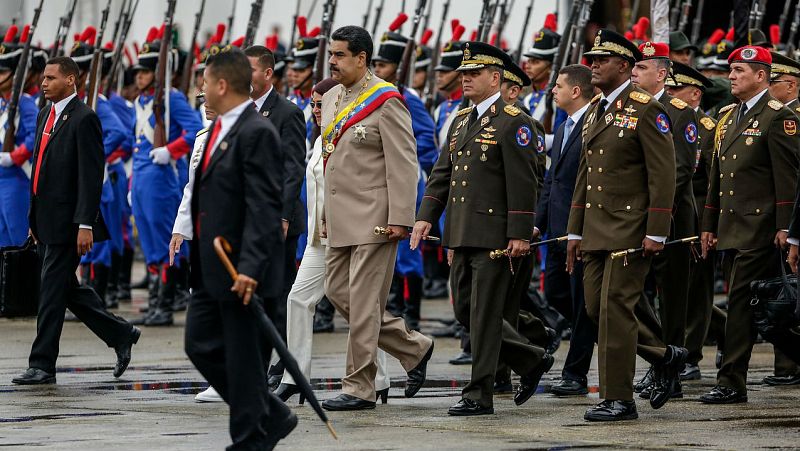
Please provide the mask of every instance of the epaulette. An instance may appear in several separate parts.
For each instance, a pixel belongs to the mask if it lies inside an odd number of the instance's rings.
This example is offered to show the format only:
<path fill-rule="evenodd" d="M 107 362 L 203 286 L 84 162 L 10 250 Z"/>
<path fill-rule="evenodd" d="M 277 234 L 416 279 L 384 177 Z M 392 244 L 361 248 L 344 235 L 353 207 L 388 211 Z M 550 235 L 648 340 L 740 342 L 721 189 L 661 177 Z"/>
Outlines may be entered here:
<path fill-rule="evenodd" d="M 706 129 L 710 131 L 714 129 L 716 125 L 713 119 L 712 119 L 708 117 L 701 117 L 699 121 Z"/>
<path fill-rule="evenodd" d="M 783 103 L 777 100 L 773 99 L 768 102 L 768 106 L 774 110 L 778 111 L 779 110 L 783 107 Z"/>
<path fill-rule="evenodd" d="M 679 109 L 685 109 L 688 105 L 687 103 L 682 100 L 678 98 L 673 97 L 670 101 L 670 104 Z"/>
<path fill-rule="evenodd" d="M 629 97 L 637 102 L 645 104 L 649 102 L 651 98 L 651 96 L 637 91 L 634 91 L 630 93 Z"/>
<path fill-rule="evenodd" d="M 462 115 L 469 114 L 474 107 L 475 106 L 471 106 L 462 109 L 457 112 L 456 116 L 460 116 Z"/>
<path fill-rule="evenodd" d="M 592 97 L 591 103 L 593 104 L 600 100 L 600 99 L 602 96 L 602 94 L 597 94 L 593 99 Z"/>
<path fill-rule="evenodd" d="M 796 108 L 795 107 L 795 111 L 799 113 L 800 113 L 800 106 Z"/>
<path fill-rule="evenodd" d="M 200 130 L 196 133 L 196 137 L 199 137 L 204 134 L 208 132 L 209 130 L 209 128 L 205 128 Z"/>
<path fill-rule="evenodd" d="M 734 103 L 721 108 L 720 109 L 717 113 L 723 113 L 734 108 L 734 107 L 738 104 Z"/>
<path fill-rule="evenodd" d="M 505 112 L 511 116 L 516 116 L 520 114 L 521 110 L 515 106 L 513 105 L 506 105 L 504 108 L 504 112 Z"/>

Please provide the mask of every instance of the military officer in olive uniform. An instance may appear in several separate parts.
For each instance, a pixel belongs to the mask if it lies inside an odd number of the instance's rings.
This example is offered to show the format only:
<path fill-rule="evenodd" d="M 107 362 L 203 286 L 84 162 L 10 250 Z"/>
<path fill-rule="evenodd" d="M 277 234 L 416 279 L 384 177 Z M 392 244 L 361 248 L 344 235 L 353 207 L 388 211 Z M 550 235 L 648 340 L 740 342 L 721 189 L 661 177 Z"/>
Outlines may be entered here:
<path fill-rule="evenodd" d="M 582 258 L 584 269 L 584 288 L 587 313 L 598 325 L 598 356 L 601 403 L 587 411 L 584 418 L 591 421 L 613 421 L 639 418 L 633 398 L 633 379 L 637 353 L 654 366 L 654 382 L 649 403 L 656 409 L 666 403 L 685 361 L 686 349 L 675 346 L 665 346 L 657 332 L 648 327 L 651 321 L 643 321 L 634 314 L 654 254 L 662 250 L 669 233 L 675 183 L 675 160 L 669 121 L 665 108 L 651 95 L 633 85 L 630 80 L 632 66 L 643 57 L 638 48 L 618 33 L 603 28 L 598 32 L 591 50 L 583 55 L 591 60 L 592 84 L 603 92 L 593 99 L 582 129 L 583 149 L 568 224 L 567 268 L 570 272 L 577 258 Z M 614 250 L 643 247 L 645 251 L 632 253 L 624 258 L 611 258 Z"/>
<path fill-rule="evenodd" d="M 686 347 L 689 353 L 685 367 L 681 374 L 681 380 L 699 380 L 701 375 L 698 363 L 703 358 L 702 351 L 706 336 L 710 333 L 720 348 L 724 341 L 724 333 L 726 317 L 725 311 L 713 305 L 715 273 L 715 251 L 710 251 L 707 259 L 692 259 L 689 292 L 686 314 Z M 670 95 L 685 102 L 696 112 L 698 119 L 698 148 L 694 164 L 694 174 L 692 178 L 692 188 L 698 215 L 698 229 L 701 222 L 708 188 L 711 163 L 713 156 L 714 134 L 717 122 L 699 108 L 705 90 L 713 85 L 711 81 L 693 68 L 679 62 L 672 61 L 672 74 L 666 81 L 667 90 Z"/>
<path fill-rule="evenodd" d="M 673 240 L 697 235 L 696 210 L 691 183 L 698 147 L 697 117 L 693 109 L 689 108 L 687 103 L 666 93 L 665 84 L 670 71 L 669 46 L 664 43 L 647 41 L 638 46 L 643 58 L 634 65 L 631 82 L 651 95 L 665 107 L 672 132 L 675 160 L 675 194 L 672 206 L 672 221 L 668 239 Z M 661 330 L 661 337 L 666 344 L 683 347 L 685 343 L 686 319 L 691 253 L 689 242 L 670 246 L 653 258 L 651 271 L 658 291 L 660 324 L 656 323 L 649 325 L 654 330 Z M 648 388 L 652 381 L 652 366 L 643 379 L 634 386 L 635 391 L 641 392 L 641 397 L 647 399 L 650 394 Z M 652 309 L 649 302 L 643 294 L 638 309 Z M 679 380 L 674 389 L 673 397 L 682 397 L 682 388 Z M 655 315 L 638 315 L 640 319 Z"/>
<path fill-rule="evenodd" d="M 722 404 L 747 402 L 746 376 L 755 336 L 750 305 L 750 281 L 779 276 L 783 258 L 775 248 L 786 246 L 797 180 L 799 139 L 797 133 L 798 119 L 792 112 L 768 93 L 772 59 L 768 50 L 760 47 L 745 46 L 735 50 L 730 57 L 732 94 L 741 101 L 722 108 L 716 130 L 715 149 L 703 222 L 702 246 L 704 257 L 707 250 L 715 247 L 725 251 L 725 258 L 730 260 L 728 311 L 723 361 L 717 377 L 717 385 L 700 399 L 703 403 Z"/>
<path fill-rule="evenodd" d="M 471 380 L 462 391 L 462 399 L 448 410 L 452 416 L 493 414 L 493 387 L 498 357 L 523 378 L 514 398 L 517 405 L 525 403 L 535 391 L 540 378 L 553 365 L 553 358 L 541 348 L 530 343 L 517 332 L 518 301 L 507 296 L 513 277 L 513 268 L 520 266 L 520 257 L 529 252 L 533 228 L 537 181 L 534 168 L 537 140 L 529 121 L 516 106 L 505 104 L 500 93 L 504 66 L 509 58 L 502 50 L 482 42 L 466 42 L 463 47 L 463 61 L 458 69 L 463 75 L 463 94 L 476 105 L 458 112 L 447 136 L 447 146 L 440 156 L 430 176 L 412 235 L 412 248 L 428 235 L 433 224 L 447 208 L 443 244 L 454 251 L 451 274 L 456 319 L 469 330 L 473 357 Z M 491 259 L 490 251 L 503 249 L 507 255 Z"/>
<path fill-rule="evenodd" d="M 775 99 L 781 102 L 795 114 L 800 120 L 800 101 L 798 101 L 798 85 L 800 81 L 800 63 L 792 59 L 773 51 L 771 54 L 772 58 L 770 87 L 769 92 Z M 800 384 L 800 371 L 797 364 L 775 347 L 774 375 L 766 376 L 763 382 L 769 385 L 795 385 Z"/>

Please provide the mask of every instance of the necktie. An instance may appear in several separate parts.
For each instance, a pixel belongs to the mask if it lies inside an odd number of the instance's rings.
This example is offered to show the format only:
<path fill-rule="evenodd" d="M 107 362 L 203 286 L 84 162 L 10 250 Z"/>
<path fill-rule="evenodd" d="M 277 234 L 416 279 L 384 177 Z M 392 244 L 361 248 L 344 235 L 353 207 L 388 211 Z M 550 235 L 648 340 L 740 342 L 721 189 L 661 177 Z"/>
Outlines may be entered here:
<path fill-rule="evenodd" d="M 565 148 L 575 122 L 573 120 L 570 116 L 565 124 L 564 133 L 561 143 L 560 154 L 563 154 Z"/>
<path fill-rule="evenodd" d="M 202 171 L 205 172 L 210 161 L 212 155 L 214 151 L 214 146 L 221 129 L 221 119 L 216 120 L 216 121 L 208 142 L 205 153 L 203 162 Z"/>
<path fill-rule="evenodd" d="M 605 99 L 601 99 L 600 103 L 596 117 L 598 119 L 604 115 L 606 107 L 608 104 L 608 100 L 604 98 Z"/>
<path fill-rule="evenodd" d="M 56 116 L 54 104 L 51 107 L 50 113 L 46 122 L 40 142 L 39 146 L 39 150 L 36 163 L 33 185 L 33 190 L 34 194 L 37 194 L 41 163 L 42 163 L 43 155 L 47 146 L 52 130 L 53 130 Z"/>
<path fill-rule="evenodd" d="M 742 103 L 740 108 L 739 111 L 737 119 L 737 125 L 738 125 L 740 121 L 744 118 L 747 113 L 748 108 L 746 103 Z"/>
<path fill-rule="evenodd" d="M 477 107 L 474 107 L 471 112 L 469 118 L 469 123 L 468 128 L 470 128 L 476 123 L 478 118 L 478 114 Z"/>

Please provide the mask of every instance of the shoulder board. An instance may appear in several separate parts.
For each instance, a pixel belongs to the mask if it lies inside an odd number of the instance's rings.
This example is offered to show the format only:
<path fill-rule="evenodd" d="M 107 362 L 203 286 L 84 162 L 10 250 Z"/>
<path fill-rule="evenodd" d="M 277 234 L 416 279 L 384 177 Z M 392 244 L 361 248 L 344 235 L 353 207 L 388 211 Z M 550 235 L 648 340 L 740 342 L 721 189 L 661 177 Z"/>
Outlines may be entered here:
<path fill-rule="evenodd" d="M 688 105 L 687 103 L 678 98 L 673 97 L 670 101 L 670 104 L 679 109 L 685 109 Z"/>
<path fill-rule="evenodd" d="M 460 110 L 457 112 L 457 116 L 466 115 L 464 114 L 469 114 L 474 107 L 475 106 L 469 106 L 471 107 L 464 108 Z"/>
<path fill-rule="evenodd" d="M 723 113 L 730 110 L 734 108 L 737 104 L 733 103 L 719 109 L 718 114 L 721 113 Z"/>
<path fill-rule="evenodd" d="M 600 99 L 602 96 L 602 94 L 597 94 L 593 99 L 592 97 L 591 103 L 593 104 L 600 100 Z"/>
<path fill-rule="evenodd" d="M 703 125 L 709 131 L 714 129 L 716 125 L 713 119 L 712 119 L 708 117 L 703 117 L 699 120 L 702 126 Z"/>
<path fill-rule="evenodd" d="M 522 111 L 520 109 L 513 105 L 506 105 L 504 108 L 504 112 L 505 112 L 511 116 L 515 116 L 519 115 Z"/>
<path fill-rule="evenodd" d="M 778 111 L 779 110 L 783 107 L 783 103 L 774 99 L 773 99 L 768 102 L 768 106 L 774 110 Z"/>
<path fill-rule="evenodd" d="M 800 113 L 800 106 L 796 108 L 795 107 L 795 111 L 799 113 Z"/>
<path fill-rule="evenodd" d="M 196 133 L 196 137 L 198 137 L 202 135 L 207 133 L 209 130 L 209 128 L 203 128 Z"/>
<path fill-rule="evenodd" d="M 649 102 L 651 98 L 651 96 L 637 91 L 634 91 L 630 93 L 629 97 L 634 100 L 640 103 L 644 104 Z"/>

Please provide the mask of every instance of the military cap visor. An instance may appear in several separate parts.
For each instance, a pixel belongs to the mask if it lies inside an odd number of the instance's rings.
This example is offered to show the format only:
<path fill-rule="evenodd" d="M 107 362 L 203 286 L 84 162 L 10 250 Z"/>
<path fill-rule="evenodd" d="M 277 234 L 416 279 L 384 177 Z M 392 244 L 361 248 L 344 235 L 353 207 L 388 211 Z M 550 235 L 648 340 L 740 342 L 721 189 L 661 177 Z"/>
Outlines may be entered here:
<path fill-rule="evenodd" d="M 590 59 L 601 56 L 615 56 L 624 58 L 632 62 L 636 62 L 642 60 L 642 55 L 637 46 L 622 35 L 611 30 L 605 29 L 600 29 L 597 34 L 594 41 L 593 46 L 589 51 L 582 54 Z"/>
<path fill-rule="evenodd" d="M 455 70 L 461 72 L 475 70 L 479 70 L 489 66 L 493 66 L 501 68 L 505 68 L 504 56 L 508 57 L 501 49 L 485 43 L 477 41 L 471 41 L 463 44 L 462 48 L 463 52 L 463 57 L 460 66 Z"/>
<path fill-rule="evenodd" d="M 690 50 L 696 53 L 699 51 L 698 47 L 692 44 L 684 33 L 679 31 L 674 31 L 669 33 L 669 48 L 673 51 Z"/>
<path fill-rule="evenodd" d="M 689 66 L 673 60 L 672 65 L 672 72 L 666 81 L 666 85 L 672 87 L 694 86 L 702 90 L 709 88 L 713 85 L 710 80 L 695 69 Z"/>
<path fill-rule="evenodd" d="M 783 75 L 789 75 L 800 78 L 800 62 L 773 51 L 771 54 L 772 58 L 771 71 L 771 79 L 776 79 Z"/>

